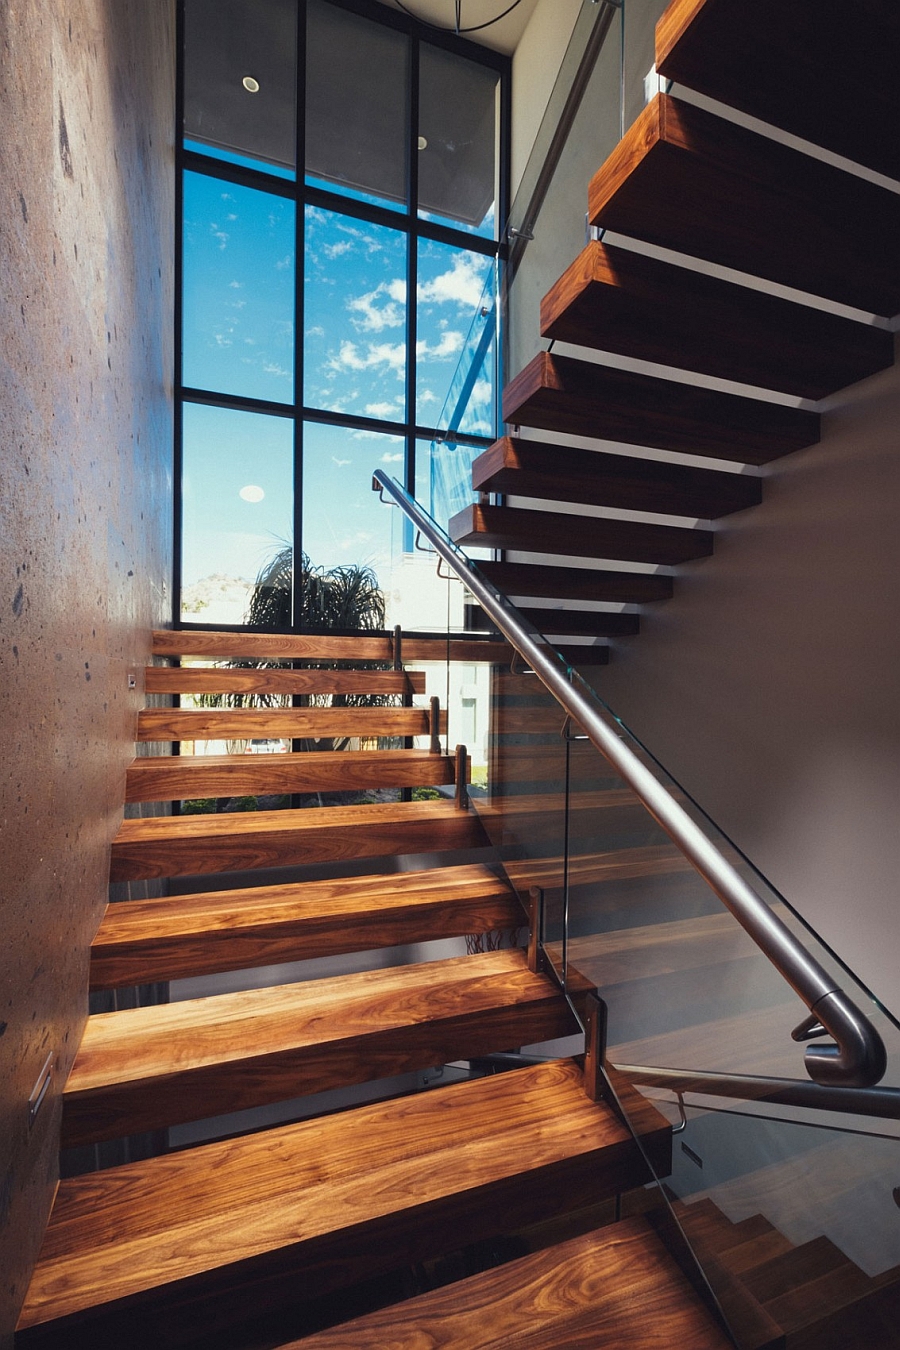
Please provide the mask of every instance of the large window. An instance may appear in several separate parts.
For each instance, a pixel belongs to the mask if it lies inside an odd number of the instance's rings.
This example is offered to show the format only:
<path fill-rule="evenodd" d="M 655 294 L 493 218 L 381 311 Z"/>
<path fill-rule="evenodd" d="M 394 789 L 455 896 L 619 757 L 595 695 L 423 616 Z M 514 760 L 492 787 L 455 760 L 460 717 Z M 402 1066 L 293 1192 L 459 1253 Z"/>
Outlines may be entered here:
<path fill-rule="evenodd" d="M 409 530 L 370 490 L 372 469 L 387 468 L 439 514 L 451 508 L 453 475 L 496 433 L 499 223 L 506 218 L 507 59 L 421 26 L 384 6 L 360 0 L 183 0 L 182 284 L 180 318 L 180 575 L 177 579 L 181 621 L 218 626 L 244 623 L 255 583 L 277 555 L 283 580 L 285 548 L 317 569 L 371 568 L 386 601 L 386 624 L 404 623 L 404 584 L 417 560 Z"/>

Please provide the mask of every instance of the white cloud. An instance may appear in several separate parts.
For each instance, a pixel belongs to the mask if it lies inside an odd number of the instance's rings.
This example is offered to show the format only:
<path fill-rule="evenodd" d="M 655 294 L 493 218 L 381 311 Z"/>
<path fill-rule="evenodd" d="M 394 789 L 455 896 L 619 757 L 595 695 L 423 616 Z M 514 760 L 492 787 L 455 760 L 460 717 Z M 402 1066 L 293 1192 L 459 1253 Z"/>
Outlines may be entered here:
<path fill-rule="evenodd" d="M 438 402 L 438 397 L 432 390 L 426 389 L 417 394 L 417 404 L 421 406 Z"/>
<path fill-rule="evenodd" d="M 385 293 L 386 288 L 383 283 L 374 290 L 356 298 L 346 300 L 346 307 L 353 314 L 361 315 L 360 318 L 350 318 L 353 325 L 358 331 L 379 332 L 386 328 L 396 328 L 403 324 L 403 316 L 399 306 L 391 300 L 380 307 L 376 303 L 379 297 Z"/>
<path fill-rule="evenodd" d="M 340 468 L 351 464 L 353 462 L 349 459 L 342 459 L 331 455 L 332 464 L 333 463 Z"/>
<path fill-rule="evenodd" d="M 290 372 L 283 367 L 275 363 L 267 363 L 262 368 L 264 372 L 285 378 L 290 378 Z"/>
<path fill-rule="evenodd" d="M 327 244 L 323 246 L 323 251 L 329 259 L 333 259 L 353 250 L 353 243 L 347 240 L 331 244 Z"/>
<path fill-rule="evenodd" d="M 374 417 L 388 418 L 397 416 L 401 410 L 402 404 L 395 401 L 383 401 L 370 403 L 365 405 L 365 411 L 367 415 Z"/>
<path fill-rule="evenodd" d="M 330 357 L 326 368 L 337 372 L 345 370 L 364 370 L 385 366 L 396 371 L 401 375 L 405 368 L 405 343 L 393 344 L 388 343 L 370 344 L 365 355 L 361 357 L 357 344 L 350 341 L 344 341 L 340 344 L 339 355 Z"/>
<path fill-rule="evenodd" d="M 291 255 L 286 255 L 283 259 L 276 261 L 275 266 L 277 270 L 284 270 L 289 269 L 292 265 L 292 259 Z"/>
<path fill-rule="evenodd" d="M 407 288 L 406 281 L 398 278 L 386 284 L 386 289 L 391 299 L 400 304 L 405 304 L 407 296 Z"/>
<path fill-rule="evenodd" d="M 325 333 L 324 328 L 320 325 L 315 325 L 305 330 L 305 336 L 313 336 L 324 337 Z"/>
<path fill-rule="evenodd" d="M 453 330 L 448 330 L 441 333 L 439 342 L 432 346 L 423 340 L 417 341 L 416 348 L 417 356 L 420 361 L 435 360 L 446 360 L 458 355 L 463 346 L 464 338 L 461 332 Z"/>
<path fill-rule="evenodd" d="M 470 254 L 458 253 L 453 256 L 450 269 L 429 281 L 420 283 L 417 292 L 420 303 L 455 303 L 458 307 L 468 310 L 475 310 L 481 299 L 485 279 L 477 261 Z"/>
<path fill-rule="evenodd" d="M 219 249 L 224 250 L 230 237 L 228 233 L 219 229 L 217 223 L 213 222 L 210 226 L 210 231 L 213 237 L 219 241 Z"/>
<path fill-rule="evenodd" d="M 403 462 L 404 457 L 403 452 L 394 453 L 386 452 L 380 457 L 380 462 L 386 464 Z"/>
<path fill-rule="evenodd" d="M 232 280 L 229 284 L 230 289 L 243 289 L 244 284 L 236 280 Z"/>

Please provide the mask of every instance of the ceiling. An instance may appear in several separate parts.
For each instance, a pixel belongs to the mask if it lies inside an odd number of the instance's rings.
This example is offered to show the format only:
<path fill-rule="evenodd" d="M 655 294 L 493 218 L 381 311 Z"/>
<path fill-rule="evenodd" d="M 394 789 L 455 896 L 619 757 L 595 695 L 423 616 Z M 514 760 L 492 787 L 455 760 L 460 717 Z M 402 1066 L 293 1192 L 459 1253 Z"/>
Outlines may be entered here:
<path fill-rule="evenodd" d="M 502 19 L 479 31 L 461 34 L 469 40 L 509 55 L 513 53 L 539 0 L 519 0 L 514 9 Z M 456 0 L 402 0 L 403 7 L 417 18 L 454 32 Z M 461 0 L 461 29 L 486 23 L 509 8 L 514 0 Z M 379 0 L 382 4 L 399 11 L 401 7 L 396 0 Z"/>

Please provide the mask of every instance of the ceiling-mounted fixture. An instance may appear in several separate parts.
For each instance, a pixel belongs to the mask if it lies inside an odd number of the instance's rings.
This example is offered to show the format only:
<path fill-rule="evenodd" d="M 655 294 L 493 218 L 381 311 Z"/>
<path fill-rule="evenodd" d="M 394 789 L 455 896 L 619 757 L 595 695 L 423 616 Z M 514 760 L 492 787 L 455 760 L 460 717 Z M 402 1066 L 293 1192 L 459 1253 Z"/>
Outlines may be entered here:
<path fill-rule="evenodd" d="M 260 86 L 258 81 L 250 75 L 243 77 L 242 82 L 244 89 L 251 93 L 255 93 L 259 92 Z"/>
<path fill-rule="evenodd" d="M 458 35 L 476 32 L 489 27 L 496 23 L 519 6 L 522 0 L 514 0 L 492 18 L 484 22 L 469 26 L 462 26 L 462 0 L 447 0 L 454 6 L 454 22 L 452 26 L 447 27 L 427 21 L 414 14 L 401 0 L 393 0 L 399 9 L 425 26 L 447 32 L 453 32 Z M 479 0 L 482 6 L 484 0 Z"/>

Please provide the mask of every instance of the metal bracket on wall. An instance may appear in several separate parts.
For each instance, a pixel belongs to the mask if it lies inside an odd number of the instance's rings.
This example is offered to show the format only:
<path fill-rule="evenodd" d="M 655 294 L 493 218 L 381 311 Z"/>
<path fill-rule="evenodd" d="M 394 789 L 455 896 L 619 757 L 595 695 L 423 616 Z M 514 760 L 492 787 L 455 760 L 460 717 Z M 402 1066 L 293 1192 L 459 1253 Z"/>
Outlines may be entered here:
<path fill-rule="evenodd" d="M 52 1051 L 47 1057 L 33 1088 L 28 1100 L 29 1116 L 29 1128 L 33 1127 L 40 1109 L 44 1101 L 52 1080 L 53 1058 Z"/>

